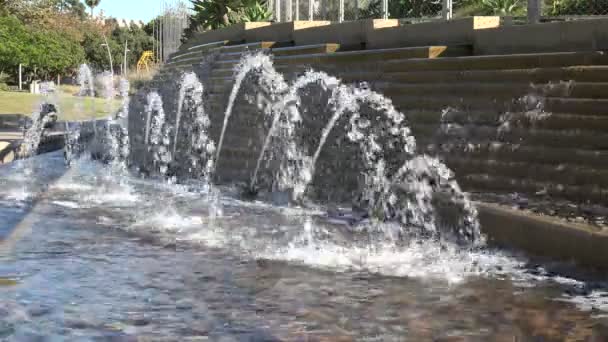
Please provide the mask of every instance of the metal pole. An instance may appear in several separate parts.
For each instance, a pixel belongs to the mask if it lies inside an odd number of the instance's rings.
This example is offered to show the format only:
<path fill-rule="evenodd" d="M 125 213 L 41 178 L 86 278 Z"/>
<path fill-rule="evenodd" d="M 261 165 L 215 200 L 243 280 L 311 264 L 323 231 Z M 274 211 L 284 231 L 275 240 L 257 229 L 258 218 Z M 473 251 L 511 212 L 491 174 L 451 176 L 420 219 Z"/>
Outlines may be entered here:
<path fill-rule="evenodd" d="M 388 0 L 382 0 L 382 18 L 386 20 L 389 16 L 388 9 Z"/>
<path fill-rule="evenodd" d="M 21 91 L 23 90 L 22 85 L 22 64 L 19 64 L 19 90 Z"/>
<path fill-rule="evenodd" d="M 354 0 L 354 19 L 357 20 L 359 19 L 359 2 L 358 0 Z"/>
<path fill-rule="evenodd" d="M 164 64 L 164 45 L 165 41 L 164 37 L 165 31 L 165 24 L 164 20 L 165 20 L 164 10 L 164 6 L 162 2 L 161 3 L 161 10 L 160 31 L 160 62 Z"/>
<path fill-rule="evenodd" d="M 528 0 L 527 5 L 527 17 L 528 23 L 539 23 L 540 21 L 541 16 L 542 12 L 542 1 L 540 0 Z"/>
<path fill-rule="evenodd" d="M 285 11 L 286 16 L 286 20 L 287 22 L 291 22 L 293 17 L 293 5 L 292 0 L 286 0 L 286 13 Z"/>
<path fill-rule="evenodd" d="M 309 8 L 308 7 L 309 13 L 309 21 L 313 21 L 314 19 L 314 0 L 308 0 Z"/>
<path fill-rule="evenodd" d="M 444 20 L 451 20 L 453 16 L 453 5 L 452 0 L 443 0 L 442 5 L 442 16 Z"/>
<path fill-rule="evenodd" d="M 281 22 L 281 0 L 276 0 L 275 5 L 275 21 L 277 22 Z"/>
<path fill-rule="evenodd" d="M 340 23 L 344 21 L 344 0 L 339 0 L 339 9 L 338 20 Z"/>
<path fill-rule="evenodd" d="M 104 39 L 105 43 L 104 45 L 106 46 L 109 58 L 110 66 L 110 70 L 112 77 L 114 74 L 113 63 L 111 50 L 107 40 L 107 38 L 104 33 Z"/>
<path fill-rule="evenodd" d="M 300 3 L 299 5 L 299 0 L 295 0 L 295 21 L 299 21 L 300 19 L 299 11 Z"/>
<path fill-rule="evenodd" d="M 124 66 L 124 76 L 126 79 L 127 75 L 128 68 L 127 59 L 128 46 L 128 42 L 126 39 L 125 41 L 124 58 L 123 64 Z"/>

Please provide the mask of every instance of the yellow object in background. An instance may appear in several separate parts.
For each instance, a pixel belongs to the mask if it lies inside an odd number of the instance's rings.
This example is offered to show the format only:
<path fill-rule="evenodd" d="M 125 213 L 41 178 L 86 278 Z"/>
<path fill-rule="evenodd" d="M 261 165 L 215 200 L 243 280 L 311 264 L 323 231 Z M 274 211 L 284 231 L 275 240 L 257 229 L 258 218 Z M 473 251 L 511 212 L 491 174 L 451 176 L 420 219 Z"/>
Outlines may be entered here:
<path fill-rule="evenodd" d="M 144 51 L 137 64 L 137 72 L 140 73 L 145 70 L 147 72 L 149 72 L 152 65 L 153 65 L 154 61 L 154 54 L 153 52 L 148 50 L 149 51 Z"/>

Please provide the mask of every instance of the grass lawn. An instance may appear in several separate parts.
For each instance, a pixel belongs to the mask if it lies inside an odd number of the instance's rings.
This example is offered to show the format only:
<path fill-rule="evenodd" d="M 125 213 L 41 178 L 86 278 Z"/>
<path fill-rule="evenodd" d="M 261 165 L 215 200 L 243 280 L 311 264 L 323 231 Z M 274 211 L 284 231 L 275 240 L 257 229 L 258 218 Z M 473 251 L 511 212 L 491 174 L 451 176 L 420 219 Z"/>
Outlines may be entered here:
<path fill-rule="evenodd" d="M 59 119 L 68 121 L 77 120 L 82 120 L 107 117 L 117 111 L 120 106 L 120 100 L 114 100 L 108 101 L 100 98 L 80 97 L 73 96 L 69 93 L 59 92 L 56 95 L 60 112 Z M 3 114 L 22 114 L 29 115 L 37 108 L 43 96 L 35 94 L 15 92 L 0 92 L 0 116 Z"/>

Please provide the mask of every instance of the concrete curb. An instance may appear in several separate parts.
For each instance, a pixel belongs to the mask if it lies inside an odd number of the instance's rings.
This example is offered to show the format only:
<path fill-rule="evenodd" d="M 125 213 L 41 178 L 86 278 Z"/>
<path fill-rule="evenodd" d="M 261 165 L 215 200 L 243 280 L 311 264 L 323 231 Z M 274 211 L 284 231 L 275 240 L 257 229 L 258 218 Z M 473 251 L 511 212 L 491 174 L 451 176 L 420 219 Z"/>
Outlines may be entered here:
<path fill-rule="evenodd" d="M 505 248 L 514 248 L 535 256 L 546 257 L 563 261 L 572 262 L 587 268 L 602 270 L 608 270 L 608 233 L 590 225 L 566 222 L 556 218 L 526 213 L 520 210 L 513 209 L 505 206 L 479 202 L 475 204 L 478 208 L 483 231 L 488 237 L 490 245 Z"/>

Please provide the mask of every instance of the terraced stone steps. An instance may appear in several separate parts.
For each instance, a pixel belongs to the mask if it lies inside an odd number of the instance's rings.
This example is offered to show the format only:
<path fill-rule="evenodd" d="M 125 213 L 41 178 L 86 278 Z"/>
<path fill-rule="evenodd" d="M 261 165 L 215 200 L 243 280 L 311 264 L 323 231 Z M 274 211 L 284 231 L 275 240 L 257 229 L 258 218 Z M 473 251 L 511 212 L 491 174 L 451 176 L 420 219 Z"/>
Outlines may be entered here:
<path fill-rule="evenodd" d="M 589 179 L 593 179 L 596 186 L 606 188 L 608 185 L 608 171 L 601 169 L 584 168 L 576 165 L 567 165 L 563 164 L 558 167 L 551 165 L 547 165 L 523 162 L 508 162 L 497 160 L 482 160 L 469 158 L 453 157 L 449 156 L 445 159 L 452 168 L 459 169 L 465 174 L 483 173 L 485 174 L 505 177 L 509 177 L 515 179 L 525 179 L 540 182 L 548 182 L 565 186 L 585 186 L 589 184 Z M 529 168 L 534 168 L 534 173 L 529 172 Z"/>
<path fill-rule="evenodd" d="M 171 59 L 169 60 L 178 59 L 185 56 L 189 56 L 189 54 L 198 53 L 202 55 L 203 54 L 212 50 L 212 49 L 220 47 L 226 45 L 229 41 L 216 41 L 218 42 L 213 42 L 205 44 L 200 44 L 187 48 L 181 48 L 169 58 Z"/>
<path fill-rule="evenodd" d="M 547 182 L 537 182 L 524 179 L 520 179 L 508 177 L 503 177 L 481 173 L 477 174 L 466 174 L 465 170 L 455 168 L 454 172 L 462 174 L 457 178 L 461 186 L 471 192 L 486 193 L 516 193 L 528 195 L 532 198 L 538 196 L 545 198 L 551 198 L 568 200 L 574 203 L 593 203 L 603 205 L 607 205 L 608 194 L 604 189 L 591 185 L 581 187 L 575 186 L 565 186 L 558 184 Z"/>

